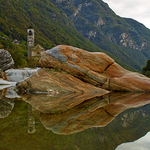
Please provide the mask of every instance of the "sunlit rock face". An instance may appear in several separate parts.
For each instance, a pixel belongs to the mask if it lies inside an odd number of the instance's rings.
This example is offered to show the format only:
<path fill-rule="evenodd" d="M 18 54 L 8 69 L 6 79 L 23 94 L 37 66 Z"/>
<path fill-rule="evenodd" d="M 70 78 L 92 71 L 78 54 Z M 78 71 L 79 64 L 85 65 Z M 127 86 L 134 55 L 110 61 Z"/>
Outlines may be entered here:
<path fill-rule="evenodd" d="M 7 69 L 14 68 L 14 61 L 11 55 L 7 50 L 1 49 L 0 50 L 0 69 L 1 67 L 2 71 L 6 71 Z"/>
<path fill-rule="evenodd" d="M 29 78 L 23 81 L 17 85 L 17 87 L 20 91 L 24 92 L 28 91 L 34 93 L 45 93 L 50 95 L 56 95 L 60 93 L 86 93 L 103 94 L 109 93 L 109 91 L 94 86 L 88 83 L 86 83 L 75 77 L 63 71 L 52 69 L 46 68 L 42 68 L 34 74 Z"/>
<path fill-rule="evenodd" d="M 100 52 L 88 52 L 84 50 L 70 46 L 62 45 L 60 45 L 46 51 L 45 52 L 42 56 L 39 63 L 41 67 L 52 68 L 58 68 L 85 82 L 87 82 L 95 86 L 112 91 L 124 91 L 139 92 L 143 92 L 147 91 L 150 92 L 150 79 L 145 76 L 138 73 L 132 72 L 127 70 L 123 68 L 114 61 L 114 60 L 104 53 Z"/>
<path fill-rule="evenodd" d="M 150 92 L 150 79 L 144 75 L 134 72 L 129 71 L 123 68 L 114 61 L 114 60 L 104 53 L 100 52 L 88 52 L 84 50 L 70 46 L 60 45 L 44 52 L 39 62 L 42 69 L 38 71 L 31 77 L 27 79 L 18 85 L 18 88 L 25 91 L 34 91 L 55 93 L 64 92 L 95 92 L 101 92 L 116 91 L 145 92 Z M 101 90 L 103 89 L 108 90 L 108 91 Z"/>
<path fill-rule="evenodd" d="M 106 82 L 107 78 L 107 77 L 104 73 L 107 67 L 114 63 L 114 60 L 104 53 L 100 52 L 88 52 L 81 49 L 70 46 L 61 45 L 53 48 L 51 50 L 47 50 L 42 56 L 39 63 L 41 67 L 52 68 L 59 68 L 78 78 L 97 86 L 101 86 L 102 85 Z"/>

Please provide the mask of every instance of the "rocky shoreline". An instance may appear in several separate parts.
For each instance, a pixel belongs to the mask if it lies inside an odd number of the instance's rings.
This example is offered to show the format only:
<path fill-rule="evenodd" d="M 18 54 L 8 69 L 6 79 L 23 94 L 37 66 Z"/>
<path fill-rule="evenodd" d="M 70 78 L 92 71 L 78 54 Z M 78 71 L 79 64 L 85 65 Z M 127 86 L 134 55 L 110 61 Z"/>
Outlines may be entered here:
<path fill-rule="evenodd" d="M 20 92 L 45 93 L 57 94 L 58 93 L 97 93 L 122 92 L 150 92 L 150 78 L 147 77 L 141 74 L 136 72 L 132 72 L 123 68 L 118 64 L 114 60 L 104 53 L 100 52 L 88 52 L 82 49 L 70 46 L 64 45 L 60 45 L 44 52 L 39 62 L 41 68 L 33 69 L 28 68 L 24 69 L 12 69 L 0 70 L 5 71 L 5 75 L 3 71 L 2 73 L 8 81 L 7 85 L 11 85 L 10 81 L 11 82 L 17 82 L 17 88 Z M 6 66 L 13 66 L 8 61 L 9 65 L 6 64 Z M 13 62 L 11 57 L 10 62 Z M 7 58 L 3 60 L 8 60 Z"/>

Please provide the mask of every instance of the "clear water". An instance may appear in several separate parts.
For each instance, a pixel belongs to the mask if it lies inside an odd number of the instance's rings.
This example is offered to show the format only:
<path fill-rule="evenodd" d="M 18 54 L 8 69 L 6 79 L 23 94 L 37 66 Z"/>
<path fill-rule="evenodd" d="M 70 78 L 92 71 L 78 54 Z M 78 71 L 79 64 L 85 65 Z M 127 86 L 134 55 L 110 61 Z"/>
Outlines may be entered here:
<path fill-rule="evenodd" d="M 71 105 L 69 101 L 73 100 L 74 102 L 79 100 L 77 99 L 82 97 L 73 95 L 71 96 L 63 95 L 58 97 L 47 95 L 23 95 L 19 98 L 12 92 L 1 91 L 0 100 L 0 150 L 113 150 L 136 149 L 150 149 L 149 133 L 150 129 L 150 94 L 134 94 L 119 93 L 88 99 L 88 97 L 80 104 Z M 138 148 L 134 146 L 138 144 Z"/>

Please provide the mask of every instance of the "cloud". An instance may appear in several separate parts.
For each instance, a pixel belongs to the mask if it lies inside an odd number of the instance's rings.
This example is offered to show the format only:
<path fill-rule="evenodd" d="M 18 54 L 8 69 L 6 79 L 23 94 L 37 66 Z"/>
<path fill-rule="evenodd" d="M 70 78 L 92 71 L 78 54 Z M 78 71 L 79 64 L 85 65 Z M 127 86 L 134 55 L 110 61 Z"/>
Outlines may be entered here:
<path fill-rule="evenodd" d="M 123 1 L 117 0 L 102 0 L 107 3 L 112 10 L 118 15 L 122 17 L 131 18 L 136 20 L 143 24 L 150 29 L 150 11 L 149 7 L 150 9 L 150 4 L 149 0 L 127 0 Z"/>

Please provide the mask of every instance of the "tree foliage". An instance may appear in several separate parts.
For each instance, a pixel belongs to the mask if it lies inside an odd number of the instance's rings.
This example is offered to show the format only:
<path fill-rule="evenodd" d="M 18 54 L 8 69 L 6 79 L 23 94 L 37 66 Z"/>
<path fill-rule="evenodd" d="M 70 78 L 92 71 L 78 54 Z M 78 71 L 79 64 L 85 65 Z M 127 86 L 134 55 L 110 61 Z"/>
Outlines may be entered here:
<path fill-rule="evenodd" d="M 24 66 L 28 66 L 27 59 L 27 52 L 26 47 L 27 35 L 26 31 L 29 26 L 33 27 L 35 31 L 35 45 L 39 44 L 46 49 L 49 49 L 57 45 L 70 45 L 84 49 L 88 51 L 97 52 L 101 51 L 106 53 L 113 58 L 117 62 L 124 67 L 130 70 L 139 70 L 143 67 L 146 62 L 147 58 L 150 58 L 150 48 L 148 43 L 147 49 L 141 51 L 136 51 L 131 48 L 127 47 L 127 48 L 120 46 L 119 37 L 122 32 L 129 33 L 132 37 L 133 41 L 139 45 L 144 41 L 148 42 L 150 38 L 149 34 L 150 32 L 137 22 L 119 17 L 110 9 L 107 4 L 100 0 L 91 0 L 92 4 L 89 8 L 82 5 L 82 8 L 76 18 L 73 16 L 77 9 L 79 3 L 83 3 L 83 0 L 79 1 L 74 1 L 74 4 L 69 1 L 63 1 L 57 4 L 55 0 L 1 0 L 0 3 L 1 7 L 0 12 L 0 46 L 9 50 L 14 58 L 16 67 Z M 96 21 L 100 18 L 105 22 L 105 26 L 96 26 Z M 15 50 L 15 45 L 11 43 L 15 39 L 19 40 L 22 43 Z M 91 31 L 96 32 L 96 37 L 89 38 L 87 34 Z M 112 35 L 117 40 L 113 40 L 109 37 Z M 5 40 L 1 37 L 7 37 L 10 40 Z"/>
<path fill-rule="evenodd" d="M 150 60 L 147 60 L 146 66 L 142 69 L 142 73 L 147 76 L 150 77 Z"/>

